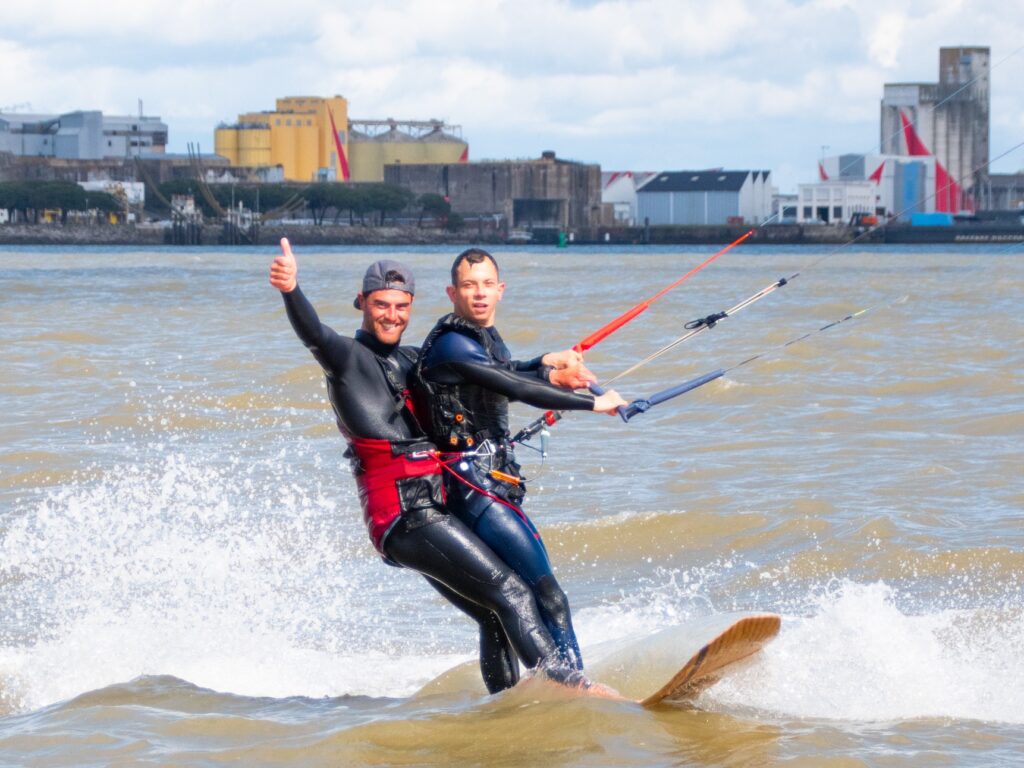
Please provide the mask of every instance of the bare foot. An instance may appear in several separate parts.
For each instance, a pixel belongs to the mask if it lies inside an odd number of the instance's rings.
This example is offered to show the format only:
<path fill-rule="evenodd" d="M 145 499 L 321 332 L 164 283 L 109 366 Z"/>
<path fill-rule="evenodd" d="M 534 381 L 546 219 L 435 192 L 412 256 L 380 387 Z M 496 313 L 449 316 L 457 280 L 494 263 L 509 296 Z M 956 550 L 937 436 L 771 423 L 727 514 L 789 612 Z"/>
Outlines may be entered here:
<path fill-rule="evenodd" d="M 602 698 L 620 700 L 626 699 L 614 689 L 604 684 L 592 682 L 586 690 L 586 694 Z"/>

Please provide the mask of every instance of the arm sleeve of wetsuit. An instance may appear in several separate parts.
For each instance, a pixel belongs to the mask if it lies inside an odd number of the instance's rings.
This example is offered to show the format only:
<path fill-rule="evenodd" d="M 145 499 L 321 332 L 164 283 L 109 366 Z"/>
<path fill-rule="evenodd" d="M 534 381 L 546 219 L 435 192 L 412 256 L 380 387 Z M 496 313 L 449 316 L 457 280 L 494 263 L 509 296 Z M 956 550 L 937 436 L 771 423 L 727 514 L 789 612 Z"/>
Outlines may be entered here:
<path fill-rule="evenodd" d="M 506 396 L 511 400 L 520 401 L 539 408 L 565 410 L 593 410 L 594 397 L 589 394 L 578 394 L 558 387 L 538 378 L 538 372 L 519 372 L 495 365 L 480 344 L 464 335 L 452 332 L 441 335 L 432 346 L 424 362 L 424 375 L 428 380 L 446 383 L 471 383 Z"/>
<path fill-rule="evenodd" d="M 469 361 L 452 361 L 442 365 L 467 383 L 472 383 L 503 395 L 512 400 L 520 401 L 535 407 L 554 410 L 593 410 L 594 398 L 591 394 L 580 394 L 560 388 L 540 379 L 533 373 L 522 373 L 501 368 L 492 364 Z"/>
<path fill-rule="evenodd" d="M 541 368 L 543 355 L 530 360 L 524 361 L 512 361 L 513 368 L 517 371 L 522 372 L 534 372 Z"/>
<path fill-rule="evenodd" d="M 546 382 L 550 381 L 550 374 L 554 367 L 542 364 L 543 355 L 527 361 L 512 361 L 513 369 L 518 372 L 529 373 L 539 380 Z"/>
<path fill-rule="evenodd" d="M 289 293 L 282 292 L 282 296 L 290 323 L 300 340 L 313 354 L 322 367 L 329 368 L 331 359 L 347 351 L 350 340 L 341 336 L 320 321 L 317 313 L 298 285 Z"/>

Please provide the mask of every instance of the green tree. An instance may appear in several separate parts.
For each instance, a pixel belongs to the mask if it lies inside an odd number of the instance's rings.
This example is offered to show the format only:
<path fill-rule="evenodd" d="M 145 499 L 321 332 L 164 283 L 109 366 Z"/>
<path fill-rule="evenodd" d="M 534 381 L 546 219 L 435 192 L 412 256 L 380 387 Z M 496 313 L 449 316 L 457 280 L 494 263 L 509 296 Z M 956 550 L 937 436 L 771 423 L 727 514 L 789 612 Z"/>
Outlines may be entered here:
<path fill-rule="evenodd" d="M 21 214 L 21 219 L 27 221 L 31 218 L 34 222 L 38 222 L 40 210 L 60 210 L 62 221 L 66 221 L 68 211 L 85 209 L 85 192 L 77 183 L 62 181 L 23 181 L 0 184 L 0 205 L 10 211 Z"/>
<path fill-rule="evenodd" d="M 85 210 L 95 210 L 101 214 L 120 213 L 124 211 L 124 201 L 115 195 L 107 192 L 99 191 L 86 192 L 86 199 Z"/>
<path fill-rule="evenodd" d="M 11 182 L 0 182 L 0 209 L 8 210 L 8 219 L 13 222 L 18 206 L 18 197 L 17 183 Z"/>
<path fill-rule="evenodd" d="M 29 212 L 33 210 L 33 197 L 31 189 L 31 183 L 27 182 L 12 182 L 8 184 L 10 207 L 16 214 L 21 213 L 21 220 L 27 222 L 29 219 Z"/>
<path fill-rule="evenodd" d="M 413 193 L 405 188 L 387 184 L 375 184 L 366 188 L 369 209 L 380 213 L 378 224 L 383 226 L 389 213 L 396 214 L 406 209 L 412 201 L 414 197 Z"/>
<path fill-rule="evenodd" d="M 296 187 L 284 184 L 260 184 L 247 186 L 247 193 L 252 199 L 251 209 L 262 213 L 276 209 L 286 204 L 300 190 Z"/>
<path fill-rule="evenodd" d="M 373 210 L 374 202 L 368 187 L 362 186 L 352 186 L 349 191 L 350 198 L 349 200 L 350 222 L 354 223 L 352 218 L 357 215 L 361 223 L 366 224 L 365 215 Z"/>
<path fill-rule="evenodd" d="M 331 208 L 335 206 L 334 188 L 335 184 L 327 182 L 319 182 L 311 185 L 303 191 L 303 196 L 306 200 L 314 220 L 314 224 L 318 226 L 322 225 L 325 214 Z"/>
<path fill-rule="evenodd" d="M 68 213 L 72 211 L 86 211 L 86 194 L 84 188 L 73 182 L 52 181 L 44 183 L 37 191 L 38 199 L 41 204 L 37 207 L 47 209 L 60 209 L 61 223 L 66 225 Z"/>
<path fill-rule="evenodd" d="M 247 210 L 263 212 L 280 207 L 292 197 L 297 190 L 282 184 L 211 184 L 210 188 L 215 198 L 222 207 L 228 209 L 234 201 L 235 206 L 242 204 Z"/>
<path fill-rule="evenodd" d="M 429 216 L 433 218 L 437 226 L 446 226 L 451 212 L 451 204 L 444 196 L 434 193 L 425 193 L 419 197 L 418 202 L 421 209 L 417 226 L 421 227 L 424 217 Z"/>
<path fill-rule="evenodd" d="M 358 188 L 350 184 L 335 184 L 333 198 L 335 209 L 334 223 L 337 223 L 342 213 L 347 211 L 349 215 L 349 221 L 350 225 L 354 223 L 353 216 L 355 210 L 360 209 L 362 197 Z"/>

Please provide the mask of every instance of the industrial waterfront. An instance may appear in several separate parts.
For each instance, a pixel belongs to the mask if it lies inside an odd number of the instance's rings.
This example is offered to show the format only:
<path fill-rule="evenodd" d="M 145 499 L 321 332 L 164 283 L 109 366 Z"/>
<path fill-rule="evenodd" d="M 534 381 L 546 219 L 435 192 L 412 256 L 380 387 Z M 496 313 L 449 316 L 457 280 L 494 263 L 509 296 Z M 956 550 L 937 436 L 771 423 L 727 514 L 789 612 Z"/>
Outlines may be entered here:
<path fill-rule="evenodd" d="M 94 109 L 50 115 L 0 110 L 0 242 L 156 243 L 245 245 L 272 242 L 284 229 L 295 242 L 310 244 L 521 243 L 726 243 L 745 228 L 755 228 L 762 243 L 997 243 L 1024 237 L 1024 174 L 990 173 L 990 165 L 1021 148 L 989 148 L 991 79 L 995 69 L 988 46 L 951 46 L 938 49 L 938 81 L 882 83 L 878 144 L 867 152 L 824 153 L 795 191 L 778 189 L 771 168 L 611 169 L 547 149 L 530 158 L 475 160 L 460 125 L 434 119 L 354 118 L 345 96 L 286 96 L 275 99 L 272 108 L 247 111 L 213 128 L 213 154 L 190 142 L 187 153 L 167 152 L 170 125 L 144 113 L 108 116 Z M 102 226 L 136 229 L 132 234 L 103 230 Z M 60 236 L 45 229 L 65 228 Z"/>

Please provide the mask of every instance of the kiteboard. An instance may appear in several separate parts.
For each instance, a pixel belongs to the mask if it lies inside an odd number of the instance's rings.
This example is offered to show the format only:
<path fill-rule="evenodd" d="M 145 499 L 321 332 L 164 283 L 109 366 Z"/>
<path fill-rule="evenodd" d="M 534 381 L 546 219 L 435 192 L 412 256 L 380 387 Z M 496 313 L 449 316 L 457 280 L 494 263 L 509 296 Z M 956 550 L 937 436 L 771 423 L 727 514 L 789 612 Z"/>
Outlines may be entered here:
<path fill-rule="evenodd" d="M 638 701 L 643 706 L 649 708 L 665 702 L 684 701 L 693 698 L 720 680 L 730 667 L 756 653 L 779 633 L 782 618 L 775 614 L 757 614 L 743 617 L 733 622 L 691 656 L 681 668 L 661 687 Z"/>
<path fill-rule="evenodd" d="M 667 628 L 641 639 L 631 638 L 603 643 L 585 649 L 586 673 L 592 679 L 613 688 L 623 697 L 650 709 L 660 704 L 690 701 L 730 672 L 740 669 L 742 661 L 756 654 L 780 632 L 781 620 L 777 614 L 723 613 L 691 620 L 684 624 Z M 415 696 L 421 696 L 462 692 L 484 693 L 478 663 L 474 660 L 448 670 L 429 682 Z"/>

